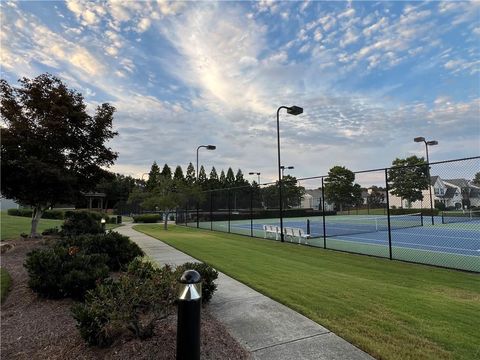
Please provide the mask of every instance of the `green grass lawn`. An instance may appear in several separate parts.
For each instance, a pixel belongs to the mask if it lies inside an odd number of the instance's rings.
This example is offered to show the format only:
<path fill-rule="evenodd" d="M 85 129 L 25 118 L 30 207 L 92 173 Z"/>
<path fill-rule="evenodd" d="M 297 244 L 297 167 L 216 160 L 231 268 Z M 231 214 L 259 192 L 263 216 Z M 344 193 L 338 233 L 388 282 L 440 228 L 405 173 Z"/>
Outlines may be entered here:
<path fill-rule="evenodd" d="M 7 295 L 11 285 L 11 278 L 9 274 L 4 268 L 0 268 L 0 301 L 2 304 Z"/>
<path fill-rule="evenodd" d="M 20 238 L 19 237 L 21 233 L 25 233 L 29 234 L 31 227 L 31 218 L 26 217 L 14 216 L 9 215 L 5 212 L 0 212 L 1 228 L 0 240 L 8 240 Z M 63 220 L 41 219 L 38 226 L 38 232 L 40 233 L 46 229 L 56 227 L 60 228 L 63 223 Z M 106 227 L 108 229 L 113 229 L 122 225 L 112 224 L 107 224 Z"/>
<path fill-rule="evenodd" d="M 135 229 L 156 237 L 182 251 L 211 265 L 225 273 L 314 320 L 377 358 L 386 359 L 477 359 L 480 353 L 480 275 L 411 264 L 296 245 L 216 232 L 172 226 L 166 232 L 158 225 L 138 225 Z"/>

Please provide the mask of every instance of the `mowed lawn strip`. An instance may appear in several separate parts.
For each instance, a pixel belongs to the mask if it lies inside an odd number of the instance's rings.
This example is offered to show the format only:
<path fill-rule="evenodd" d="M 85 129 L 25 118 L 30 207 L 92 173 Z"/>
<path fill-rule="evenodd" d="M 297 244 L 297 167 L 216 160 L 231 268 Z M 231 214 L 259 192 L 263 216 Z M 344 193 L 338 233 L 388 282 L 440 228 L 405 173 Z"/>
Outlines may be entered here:
<path fill-rule="evenodd" d="M 480 349 L 479 315 L 480 311 L 480 275 L 468 273 L 332 251 L 229 234 L 174 226 L 165 231 L 158 225 L 137 225 L 135 229 L 157 238 L 186 253 L 215 267 L 219 270 L 314 320 L 379 359 L 477 359 Z"/>
<path fill-rule="evenodd" d="M 0 214 L 1 225 L 1 229 L 0 240 L 15 240 L 19 238 L 21 233 L 30 234 L 31 226 L 31 218 L 27 217 L 15 216 L 8 215 L 7 213 L 2 211 Z M 58 227 L 56 228 L 61 229 L 61 225 L 63 224 L 63 220 L 44 219 L 40 219 L 37 230 L 40 233 L 45 230 L 51 228 Z M 106 229 L 113 229 L 122 225 L 112 224 L 106 224 Z"/>
<path fill-rule="evenodd" d="M 7 240 L 18 239 L 21 233 L 29 234 L 31 227 L 31 218 L 28 217 L 14 216 L 9 215 L 4 211 L 0 212 L 1 228 L 1 240 Z M 42 233 L 41 232 L 49 228 L 57 227 L 60 228 L 64 220 L 41 219 L 38 225 L 38 232 Z"/>

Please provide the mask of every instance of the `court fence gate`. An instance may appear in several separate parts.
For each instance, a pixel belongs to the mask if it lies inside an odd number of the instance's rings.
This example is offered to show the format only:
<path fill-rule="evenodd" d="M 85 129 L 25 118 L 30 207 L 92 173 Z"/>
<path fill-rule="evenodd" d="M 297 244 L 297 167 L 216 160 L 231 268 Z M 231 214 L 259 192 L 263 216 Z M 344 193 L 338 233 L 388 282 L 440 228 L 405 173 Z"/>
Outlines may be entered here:
<path fill-rule="evenodd" d="M 412 166 L 383 168 L 354 172 L 354 183 L 347 189 L 337 186 L 329 175 L 301 178 L 297 178 L 287 175 L 280 182 L 260 184 L 204 191 L 198 199 L 186 201 L 185 206 L 176 210 L 176 224 L 185 226 L 274 240 L 327 249 L 473 272 L 480 272 L 480 156 Z M 279 200 L 279 186 L 282 186 L 283 199 Z M 280 200 L 284 210 L 280 211 Z"/>

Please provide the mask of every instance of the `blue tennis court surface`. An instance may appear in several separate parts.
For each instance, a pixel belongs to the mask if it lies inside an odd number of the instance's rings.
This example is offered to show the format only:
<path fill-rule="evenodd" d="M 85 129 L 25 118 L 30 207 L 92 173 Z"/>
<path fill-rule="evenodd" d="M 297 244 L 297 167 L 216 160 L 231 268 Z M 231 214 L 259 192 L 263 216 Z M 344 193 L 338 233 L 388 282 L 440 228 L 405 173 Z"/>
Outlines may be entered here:
<path fill-rule="evenodd" d="M 450 229 L 447 225 L 422 225 L 419 219 L 408 217 L 399 222 L 392 217 L 392 247 L 407 248 L 411 249 L 467 255 L 480 257 L 480 231 L 470 230 L 464 230 L 457 228 Z M 327 239 L 332 238 L 341 241 L 383 246 L 388 247 L 388 233 L 386 220 L 380 217 L 377 222 L 371 223 L 369 218 L 362 224 L 363 219 L 357 219 L 353 221 L 337 222 L 339 221 L 326 222 Z M 316 244 L 323 242 L 323 225 L 321 221 L 310 221 L 310 233 L 313 238 L 309 241 Z M 302 228 L 306 233 L 306 221 L 291 221 L 285 218 L 284 227 Z M 263 232 L 263 224 L 258 219 L 252 226 L 257 237 Z M 230 231 L 235 232 L 235 228 L 245 230 L 250 228 L 250 223 L 237 224 L 232 222 Z M 428 222 L 431 218 L 425 217 L 423 221 Z"/>

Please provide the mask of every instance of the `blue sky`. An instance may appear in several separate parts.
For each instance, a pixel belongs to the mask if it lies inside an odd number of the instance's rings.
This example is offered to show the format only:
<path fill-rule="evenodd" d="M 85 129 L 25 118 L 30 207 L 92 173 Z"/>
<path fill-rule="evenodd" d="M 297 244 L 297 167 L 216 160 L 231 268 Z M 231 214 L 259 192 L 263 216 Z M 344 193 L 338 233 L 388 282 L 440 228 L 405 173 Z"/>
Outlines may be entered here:
<path fill-rule="evenodd" d="M 328 2 L 164 2 L 116 1 L 19 2 L 1 1 L 1 53 L 2 77 L 12 83 L 22 76 L 32 77 L 48 71 L 83 93 L 91 111 L 99 103 L 110 102 L 117 108 L 115 127 L 120 134 L 110 145 L 121 155 L 112 170 L 140 177 L 156 159 L 159 164 L 180 165 L 185 169 L 189 161 L 195 162 L 195 148 L 202 144 L 216 144 L 217 151 L 201 151 L 200 161 L 209 170 L 212 166 L 262 172 L 262 182 L 276 177 L 276 109 L 281 105 L 300 105 L 305 113 L 297 117 L 281 114 L 282 163 L 295 166 L 293 174 L 299 177 L 325 174 L 335 164 L 358 170 L 388 166 L 394 158 L 424 154 L 424 147 L 412 141 L 416 135 L 438 140 L 440 145 L 431 148 L 431 161 L 480 155 L 480 2 L 332 1 Z"/>

